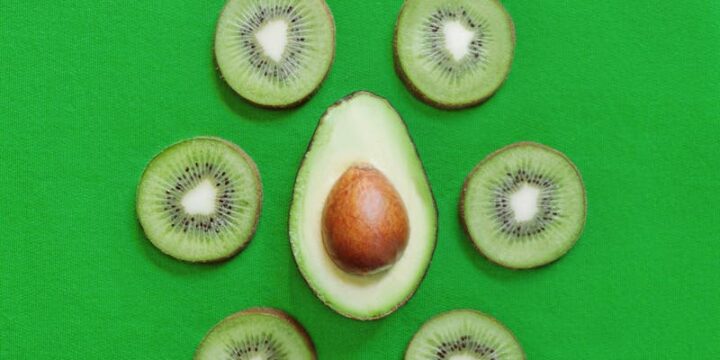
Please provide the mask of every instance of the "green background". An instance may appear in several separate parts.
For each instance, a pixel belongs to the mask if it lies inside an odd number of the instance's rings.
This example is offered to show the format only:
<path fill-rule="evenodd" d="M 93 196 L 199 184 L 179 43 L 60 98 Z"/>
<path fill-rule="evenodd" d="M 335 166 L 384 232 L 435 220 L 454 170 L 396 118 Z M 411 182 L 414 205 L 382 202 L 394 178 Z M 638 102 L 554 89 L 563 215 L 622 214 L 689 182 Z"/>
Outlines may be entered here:
<path fill-rule="evenodd" d="M 516 24 L 518 39 L 512 73 L 501 91 L 485 105 L 454 113 L 429 107 L 411 96 L 392 70 L 391 35 L 401 1 L 329 1 L 337 26 L 337 56 L 328 78 L 316 96 L 295 111 L 268 111 L 249 106 L 220 81 L 213 66 L 212 39 L 222 1 L 155 0 L 134 2 L 0 0 L 0 300 L 0 359 L 188 359 L 207 330 L 226 315 L 253 306 L 272 306 L 287 310 L 307 327 L 323 359 L 398 359 L 419 324 L 435 314 L 455 308 L 475 308 L 496 316 L 515 332 L 531 359 L 709 359 L 720 353 L 720 169 L 720 2 L 704 0 L 504 1 Z M 287 216 L 295 174 L 319 116 L 333 101 L 362 88 L 388 98 L 405 119 L 426 168 L 439 208 L 439 240 L 427 277 L 409 303 L 384 320 L 363 323 L 343 318 L 325 307 L 306 286 L 293 261 L 287 235 Z M 146 241 L 134 215 L 135 187 L 146 162 L 166 145 L 197 135 L 218 135 L 241 145 L 257 161 L 265 188 L 264 209 L 254 241 L 238 257 L 219 265 L 191 265 L 164 256 Z M 459 224 L 456 208 L 463 179 L 476 163 L 497 148 L 519 140 L 539 141 L 565 152 L 578 166 L 586 183 L 589 203 L 586 230 L 575 248 L 563 260 L 539 270 L 515 272 L 491 265 L 474 251 Z"/>

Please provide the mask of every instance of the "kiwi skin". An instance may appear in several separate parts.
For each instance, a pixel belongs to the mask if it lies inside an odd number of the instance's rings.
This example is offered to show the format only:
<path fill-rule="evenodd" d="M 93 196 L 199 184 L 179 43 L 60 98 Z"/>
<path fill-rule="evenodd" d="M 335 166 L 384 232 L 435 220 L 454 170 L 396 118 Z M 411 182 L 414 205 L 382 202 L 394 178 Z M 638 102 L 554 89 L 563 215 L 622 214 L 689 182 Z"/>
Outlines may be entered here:
<path fill-rule="evenodd" d="M 500 86 L 491 93 L 484 97 L 467 103 L 455 104 L 448 104 L 435 101 L 426 96 L 423 92 L 414 85 L 403 68 L 400 62 L 397 44 L 397 40 L 399 28 L 399 15 L 394 29 L 393 44 L 393 55 L 395 71 L 411 93 L 416 97 L 427 104 L 445 110 L 457 110 L 464 109 L 479 105 L 490 99 L 504 84 L 510 74 L 512 66 L 509 68 Z M 512 41 L 512 52 L 510 55 L 510 63 L 513 63 L 516 41 L 516 33 L 514 23 L 510 15 L 498 0 L 489 0 L 497 3 L 505 14 L 511 29 Z M 399 14 L 401 14 L 408 0 L 404 1 Z"/>
<path fill-rule="evenodd" d="M 579 239 L 585 226 L 587 215 L 587 199 L 585 186 L 579 171 L 572 161 L 563 153 L 553 148 L 539 143 L 527 141 L 521 141 L 505 146 L 493 152 L 476 165 L 468 175 L 465 180 L 460 194 L 459 209 L 458 213 L 461 224 L 466 235 L 475 249 L 484 257 L 491 262 L 506 268 L 513 270 L 521 270 L 535 268 L 541 268 L 554 263 L 563 258 L 566 253 L 575 246 L 575 244 Z M 469 230 L 468 225 L 465 220 L 465 216 L 464 203 L 468 189 L 468 185 L 470 180 L 480 167 L 503 151 L 522 146 L 528 146 L 528 145 L 550 151 L 559 155 L 567 161 L 573 169 L 580 180 L 582 186 L 583 194 L 582 198 L 584 211 L 584 216 L 582 220 L 581 229 L 576 238 L 566 251 L 560 255 L 553 261 L 533 267 L 519 267 L 497 261 L 492 259 L 483 252 L 472 239 Z"/>
<path fill-rule="evenodd" d="M 231 89 L 239 96 L 252 105 L 262 108 L 273 110 L 279 110 L 296 108 L 308 101 L 311 97 L 317 93 L 327 78 L 335 60 L 336 40 L 336 29 L 333 15 L 326 2 L 322 1 L 323 10 L 327 13 L 331 24 L 332 49 L 330 62 L 325 73 L 315 89 L 302 98 L 294 102 L 288 104 L 278 105 L 260 104 L 244 97 L 235 91 L 233 87 L 225 79 L 219 67 L 215 53 L 215 37 L 213 34 L 213 45 L 211 51 L 216 70 L 220 78 Z M 224 10 L 224 6 L 218 16 L 218 19 Z M 219 20 L 216 26 L 216 33 L 219 26 Z"/>
<path fill-rule="evenodd" d="M 245 315 L 252 314 L 260 314 L 269 315 L 282 320 L 291 325 L 301 336 L 311 351 L 313 360 L 317 360 L 317 355 L 315 345 L 305 329 L 300 323 L 291 316 L 283 311 L 277 309 L 264 307 L 259 307 L 255 308 L 252 308 L 235 313 L 223 319 L 210 329 L 200 343 L 197 348 L 201 348 L 207 339 L 209 334 L 211 333 L 224 321 Z"/>
<path fill-rule="evenodd" d="M 482 312 L 476 310 L 470 309 L 456 309 L 448 312 L 438 314 L 423 323 L 419 329 L 417 330 L 406 348 L 406 354 L 409 349 L 411 344 L 416 338 L 422 329 L 426 327 L 429 322 L 435 318 L 446 314 L 458 312 L 471 312 L 479 314 L 487 318 L 498 325 L 512 335 L 513 338 L 518 345 L 521 346 L 513 332 L 509 330 L 506 326 L 493 317 Z M 523 359 L 527 358 L 524 350 L 520 346 L 520 349 L 523 353 Z"/>
<path fill-rule="evenodd" d="M 199 136 L 176 142 L 164 148 L 159 152 L 146 164 L 140 179 L 143 179 L 150 163 L 162 153 L 175 146 L 190 140 L 215 140 L 223 143 L 242 156 L 250 166 L 251 170 L 259 185 L 257 189 L 257 195 L 259 203 L 255 216 L 252 227 L 244 244 L 233 252 L 223 257 L 211 260 L 203 261 L 191 261 L 177 258 L 167 253 L 163 250 L 156 246 L 152 246 L 158 249 L 164 254 L 174 259 L 190 263 L 214 264 L 223 262 L 237 255 L 249 245 L 256 231 L 259 221 L 260 215 L 262 212 L 263 196 L 262 181 L 257 166 L 251 157 L 241 148 L 237 145 L 227 140 L 218 137 L 208 136 Z M 139 191 L 140 181 L 136 189 L 136 219 L 142 228 L 142 224 L 137 216 L 139 203 Z"/>
<path fill-rule="evenodd" d="M 308 281 L 302 269 L 297 262 L 297 259 L 293 256 L 296 266 L 301 273 L 303 279 L 316 296 L 320 300 L 331 309 L 348 318 L 361 321 L 371 321 L 380 319 L 391 314 L 407 303 L 413 296 L 426 276 L 432 262 L 432 256 L 437 246 L 438 227 L 436 224 L 434 235 L 436 240 L 431 251 L 430 260 L 416 288 L 411 291 L 408 296 L 388 311 L 374 316 L 363 318 L 356 317 L 351 314 L 340 311 L 331 306 Z M 389 106 L 397 112 L 390 102 L 386 99 L 368 91 L 360 90 L 351 93 L 338 100 L 326 109 L 321 116 L 319 121 L 311 137 L 311 140 L 306 149 L 305 154 L 308 153 L 313 145 L 316 133 L 325 117 L 329 111 L 359 94 L 366 93 L 382 99 L 387 102 Z M 437 203 L 432 189 L 429 185 L 429 187 L 436 219 L 438 216 Z M 430 184 L 426 171 L 423 164 L 422 168 L 425 181 Z M 415 150 L 415 155 L 420 159 L 414 139 L 411 141 Z M 296 173 L 297 178 L 304 164 L 304 155 L 303 160 Z M 409 137 L 411 135 L 404 120 L 402 122 Z M 291 207 L 294 195 L 294 185 L 290 201 Z M 288 214 L 288 224 L 290 223 Z"/>

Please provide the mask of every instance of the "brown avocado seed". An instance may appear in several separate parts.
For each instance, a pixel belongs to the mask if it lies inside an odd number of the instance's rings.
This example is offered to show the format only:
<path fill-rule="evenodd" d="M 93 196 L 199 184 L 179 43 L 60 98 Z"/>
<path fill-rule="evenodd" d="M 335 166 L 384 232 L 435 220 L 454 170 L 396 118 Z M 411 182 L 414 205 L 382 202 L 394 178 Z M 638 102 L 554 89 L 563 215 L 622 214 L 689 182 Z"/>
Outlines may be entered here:
<path fill-rule="evenodd" d="M 407 244 L 409 231 L 407 211 L 398 192 L 384 175 L 372 166 L 363 164 L 350 167 L 337 181 L 327 197 L 322 218 L 322 235 L 326 250 L 337 266 L 347 272 L 364 275 L 380 272 L 392 266 L 401 256 Z"/>

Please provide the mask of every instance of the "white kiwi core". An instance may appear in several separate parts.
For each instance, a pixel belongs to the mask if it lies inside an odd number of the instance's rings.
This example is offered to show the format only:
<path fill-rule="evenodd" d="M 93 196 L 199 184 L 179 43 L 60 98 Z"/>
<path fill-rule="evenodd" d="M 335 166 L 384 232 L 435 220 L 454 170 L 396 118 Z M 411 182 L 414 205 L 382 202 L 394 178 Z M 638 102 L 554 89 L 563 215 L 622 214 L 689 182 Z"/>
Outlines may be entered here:
<path fill-rule="evenodd" d="M 447 50 L 455 61 L 460 61 L 470 52 L 470 45 L 475 35 L 474 31 L 469 30 L 467 27 L 456 20 L 447 22 L 443 27 L 444 41 Z"/>
<path fill-rule="evenodd" d="M 458 354 L 460 355 L 455 355 L 448 359 L 451 360 L 475 360 L 477 359 L 469 355 L 463 354 Z"/>
<path fill-rule="evenodd" d="M 206 179 L 201 182 L 191 190 L 186 193 L 182 198 L 181 203 L 186 213 L 190 215 L 210 215 L 214 213 L 216 205 L 217 190 L 210 181 Z"/>
<path fill-rule="evenodd" d="M 271 59 L 276 62 L 280 61 L 287 45 L 287 35 L 288 25 L 286 21 L 282 19 L 268 21 L 255 34 L 256 39 L 267 56 Z"/>
<path fill-rule="evenodd" d="M 538 203 L 540 192 L 538 188 L 524 183 L 517 191 L 510 195 L 510 206 L 514 214 L 514 219 L 518 222 L 525 222 L 533 219 L 539 210 Z"/>

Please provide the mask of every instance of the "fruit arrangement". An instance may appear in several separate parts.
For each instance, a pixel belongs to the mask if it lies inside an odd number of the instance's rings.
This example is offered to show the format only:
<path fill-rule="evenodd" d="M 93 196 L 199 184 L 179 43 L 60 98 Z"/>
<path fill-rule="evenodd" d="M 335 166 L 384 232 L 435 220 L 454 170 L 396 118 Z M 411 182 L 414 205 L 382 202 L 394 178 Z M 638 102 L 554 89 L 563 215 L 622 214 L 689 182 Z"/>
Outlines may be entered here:
<path fill-rule="evenodd" d="M 389 315 L 410 300 L 427 272 L 437 242 L 438 212 L 432 190 L 414 143 L 399 113 L 386 99 L 366 91 L 357 91 L 337 101 L 322 115 L 298 170 L 289 215 L 289 241 L 298 269 L 316 296 L 337 313 L 356 320 L 375 320 Z M 162 252 L 185 262 L 214 262 L 226 260 L 239 253 L 250 242 L 261 214 L 263 192 L 260 174 L 252 158 L 238 146 L 220 138 L 197 137 L 169 146 L 149 162 L 137 188 L 136 214 L 148 239 Z M 490 261 L 510 269 L 528 269 L 553 263 L 572 248 L 584 229 L 587 208 L 585 190 L 579 171 L 564 154 L 545 145 L 521 141 L 502 148 L 481 161 L 466 178 L 458 207 L 461 221 L 473 245 Z M 497 0 L 406 0 L 398 17 L 393 44 L 396 70 L 411 92 L 427 103 L 447 110 L 475 106 L 492 96 L 508 76 L 514 53 L 515 35 L 512 19 Z M 324 0 L 229 0 L 218 19 L 215 41 L 215 58 L 222 77 L 238 95 L 261 107 L 286 108 L 300 105 L 316 91 L 331 68 L 335 50 L 335 30 L 332 15 Z M 254 308 L 229 316 L 211 329 L 197 349 L 195 359 L 316 359 L 314 344 L 301 325 L 280 309 Z M 523 351 L 515 336 L 496 319 L 474 310 L 453 310 L 430 319 L 418 331 L 407 347 L 405 359 L 525 359 Z"/>

